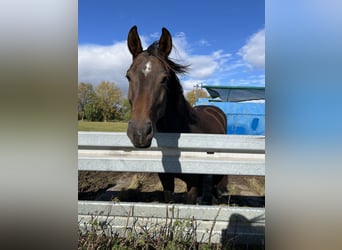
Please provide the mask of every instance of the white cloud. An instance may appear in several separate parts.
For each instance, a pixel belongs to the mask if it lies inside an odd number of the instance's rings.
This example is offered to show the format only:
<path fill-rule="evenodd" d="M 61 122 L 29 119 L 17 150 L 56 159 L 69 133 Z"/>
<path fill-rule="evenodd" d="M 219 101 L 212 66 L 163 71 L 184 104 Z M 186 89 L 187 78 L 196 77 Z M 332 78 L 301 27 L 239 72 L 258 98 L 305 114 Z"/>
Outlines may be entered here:
<path fill-rule="evenodd" d="M 210 54 L 205 55 L 201 55 L 191 54 L 191 47 L 188 42 L 184 33 L 178 33 L 173 40 L 175 49 L 171 52 L 171 58 L 174 58 L 183 64 L 190 65 L 188 74 L 187 75 L 188 80 L 186 84 L 182 83 L 185 91 L 191 91 L 194 85 L 190 86 L 190 82 L 194 82 L 195 84 L 204 80 L 202 79 L 210 78 L 217 72 L 219 71 L 221 66 L 228 61 L 232 54 L 224 54 L 222 50 L 215 51 Z"/>
<path fill-rule="evenodd" d="M 202 39 L 199 41 L 198 40 L 198 45 L 203 46 L 210 46 L 211 45 L 210 42 L 206 41 L 208 40 Z"/>
<path fill-rule="evenodd" d="M 218 68 L 218 62 L 214 60 L 215 59 L 211 56 L 199 55 L 193 55 L 195 56 L 188 57 L 187 60 L 190 63 L 191 67 L 190 65 L 189 77 L 196 78 L 194 79 L 202 78 L 206 78 L 211 76 Z"/>
<path fill-rule="evenodd" d="M 245 84 L 258 82 L 262 84 L 263 78 L 250 79 L 248 77 L 253 70 L 253 67 L 264 68 L 265 64 L 264 60 L 265 46 L 264 30 L 261 30 L 250 37 L 246 44 L 237 52 L 242 58 L 238 59 L 230 53 L 226 53 L 222 50 L 213 51 L 209 54 L 193 54 L 191 46 L 188 42 L 185 33 L 178 33 L 173 38 L 174 48 L 171 53 L 170 58 L 181 64 L 190 65 L 189 72 L 186 76 L 181 76 L 181 81 L 185 92 L 192 90 L 195 85 L 200 83 L 213 84 L 228 84 L 232 82 L 237 83 Z M 78 52 L 78 70 L 79 82 L 89 82 L 96 85 L 102 80 L 114 82 L 126 93 L 128 89 L 128 83 L 125 77 L 126 72 L 132 61 L 132 57 L 128 50 L 126 41 L 121 41 L 114 44 L 105 46 L 101 45 L 79 45 Z M 152 34 L 148 37 L 141 36 L 141 41 L 145 49 L 150 42 L 158 39 L 160 35 L 156 34 Z M 238 78 L 232 79 L 234 75 L 236 76 L 247 70 L 249 72 L 245 78 L 238 76 Z"/>
<path fill-rule="evenodd" d="M 121 42 L 116 42 L 112 45 L 79 45 L 78 50 L 78 82 L 84 82 L 91 83 L 95 85 L 99 83 L 103 80 L 113 82 L 121 89 L 126 93 L 128 89 L 128 82 L 125 76 L 126 72 L 130 65 L 132 61 L 132 57 L 127 47 L 127 41 L 119 41 Z M 142 36 L 141 39 L 143 46 L 146 46 L 146 38 Z"/>
<path fill-rule="evenodd" d="M 242 56 L 243 60 L 251 66 L 263 69 L 265 68 L 265 29 L 262 29 L 250 37 L 245 45 L 239 50 L 238 54 Z"/>
<path fill-rule="evenodd" d="M 127 48 L 126 42 L 118 42 L 113 45 L 109 46 L 93 45 L 80 45 L 78 49 L 78 82 L 89 82 L 96 85 L 103 80 L 108 81 L 115 82 L 120 88 L 126 92 L 128 87 L 127 81 L 125 77 L 126 72 L 131 62 L 131 56 Z"/>

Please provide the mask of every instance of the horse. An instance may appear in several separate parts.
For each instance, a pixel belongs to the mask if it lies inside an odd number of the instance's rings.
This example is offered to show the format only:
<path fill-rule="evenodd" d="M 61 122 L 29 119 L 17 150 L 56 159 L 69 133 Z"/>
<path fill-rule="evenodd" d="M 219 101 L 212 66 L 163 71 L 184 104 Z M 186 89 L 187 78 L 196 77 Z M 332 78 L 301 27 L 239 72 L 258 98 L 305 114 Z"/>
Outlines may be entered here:
<path fill-rule="evenodd" d="M 131 108 L 131 117 L 128 123 L 127 134 L 135 148 L 149 148 L 153 137 L 156 132 L 177 133 L 203 133 L 226 134 L 227 122 L 226 116 L 223 111 L 216 107 L 212 106 L 202 106 L 192 107 L 186 100 L 183 94 L 183 89 L 177 74 L 185 74 L 189 66 L 176 63 L 168 57 L 170 54 L 173 46 L 170 32 L 166 28 L 162 27 L 162 33 L 159 40 L 153 43 L 145 50 L 143 50 L 140 38 L 137 30 L 137 26 L 133 26 L 129 31 L 127 41 L 128 48 L 132 56 L 132 63 L 127 71 L 126 76 L 129 83 L 128 98 Z M 174 178 L 178 178 L 184 181 L 187 186 L 187 203 L 196 204 L 197 198 L 202 196 L 202 189 L 203 175 L 197 174 L 181 174 L 159 173 L 159 178 L 162 184 L 164 192 L 164 200 L 167 202 L 172 202 L 172 194 L 174 191 Z M 220 187 L 226 190 L 227 182 L 227 176 L 215 175 L 212 179 L 212 191 L 216 188 Z"/>

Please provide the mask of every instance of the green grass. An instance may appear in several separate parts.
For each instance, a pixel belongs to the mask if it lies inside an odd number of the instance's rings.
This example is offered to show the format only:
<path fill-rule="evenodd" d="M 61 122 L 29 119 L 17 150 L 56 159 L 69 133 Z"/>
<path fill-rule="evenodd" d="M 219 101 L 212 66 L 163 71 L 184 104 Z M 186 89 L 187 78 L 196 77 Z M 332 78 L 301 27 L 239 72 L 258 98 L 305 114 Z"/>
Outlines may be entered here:
<path fill-rule="evenodd" d="M 127 122 L 96 122 L 82 121 L 78 121 L 78 131 L 92 131 L 111 132 L 126 132 L 127 130 Z"/>
<path fill-rule="evenodd" d="M 89 221 L 81 219 L 78 223 L 79 234 L 78 245 L 79 250 L 105 249 L 112 250 L 164 250 L 264 250 L 265 246 L 261 244 L 257 245 L 240 243 L 235 242 L 234 238 L 226 239 L 221 243 L 202 242 L 203 238 L 198 242 L 197 230 L 199 223 L 194 218 L 184 219 L 178 219 L 172 216 L 167 218 L 166 222 L 152 222 L 148 223 L 145 219 L 141 218 L 127 216 L 126 226 L 120 230 L 115 229 L 115 218 L 106 217 L 101 211 L 94 214 L 90 214 L 91 218 Z M 211 230 L 207 236 L 210 240 L 213 236 Z M 216 221 L 214 221 L 212 227 L 214 227 Z"/>

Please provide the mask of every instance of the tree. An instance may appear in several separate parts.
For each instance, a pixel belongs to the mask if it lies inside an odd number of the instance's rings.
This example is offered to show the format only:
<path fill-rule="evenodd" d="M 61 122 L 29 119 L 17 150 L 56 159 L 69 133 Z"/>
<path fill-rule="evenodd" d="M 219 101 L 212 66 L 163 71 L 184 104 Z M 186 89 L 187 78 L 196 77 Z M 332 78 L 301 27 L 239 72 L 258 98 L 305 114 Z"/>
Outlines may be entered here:
<path fill-rule="evenodd" d="M 93 89 L 93 87 L 91 83 L 85 83 L 81 82 L 78 86 L 78 119 L 84 120 L 85 116 L 85 109 L 86 105 L 93 101 L 95 93 Z"/>
<path fill-rule="evenodd" d="M 131 110 L 129 101 L 126 97 L 121 103 L 121 105 L 120 109 L 118 113 L 119 113 L 119 119 L 125 121 L 129 121 L 129 120 L 131 116 Z"/>
<path fill-rule="evenodd" d="M 201 89 L 196 89 L 198 90 L 194 90 L 190 91 L 186 93 L 185 97 L 190 104 L 192 105 L 190 106 L 194 106 L 194 105 L 196 101 L 196 91 L 197 91 L 197 98 L 208 98 L 209 96 L 205 90 Z"/>
<path fill-rule="evenodd" d="M 102 81 L 96 88 L 96 94 L 98 103 L 98 107 L 102 115 L 103 121 L 105 122 L 109 120 L 110 119 L 116 119 L 120 108 L 123 97 L 123 93 L 120 88 L 115 85 L 115 83 L 111 83 L 107 81 Z"/>
<path fill-rule="evenodd" d="M 90 121 L 101 121 L 102 119 L 102 115 L 99 103 L 98 104 L 98 99 L 95 92 L 90 95 L 89 100 L 85 106 L 84 109 L 85 114 L 85 118 Z"/>

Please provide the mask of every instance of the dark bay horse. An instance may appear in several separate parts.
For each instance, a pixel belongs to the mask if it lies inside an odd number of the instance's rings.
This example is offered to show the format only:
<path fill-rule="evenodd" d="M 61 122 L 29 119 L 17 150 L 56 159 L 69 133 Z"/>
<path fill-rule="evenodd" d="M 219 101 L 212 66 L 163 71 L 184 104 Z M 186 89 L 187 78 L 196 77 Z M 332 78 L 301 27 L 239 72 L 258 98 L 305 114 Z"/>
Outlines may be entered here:
<path fill-rule="evenodd" d="M 134 146 L 138 148 L 146 148 L 150 146 L 155 132 L 184 133 L 202 133 L 225 134 L 227 126 L 226 116 L 220 109 L 213 106 L 205 106 L 191 107 L 183 95 L 183 90 L 177 75 L 186 73 L 188 67 L 176 63 L 168 58 L 172 48 L 172 39 L 169 31 L 165 28 L 162 29 L 162 34 L 159 41 L 153 43 L 144 51 L 135 25 L 129 31 L 127 42 L 129 50 L 133 57 L 133 62 L 127 72 L 126 76 L 129 82 L 128 98 L 131 106 L 131 119 L 128 124 L 127 134 Z M 159 177 L 163 186 L 165 199 L 168 203 L 174 190 L 174 177 L 182 179 L 187 185 L 188 190 L 187 197 L 187 202 L 194 204 L 197 198 L 202 195 L 202 187 L 203 175 L 195 174 L 169 174 L 161 173 Z M 212 184 L 216 187 L 226 188 L 226 176 L 222 176 L 214 175 Z"/>

